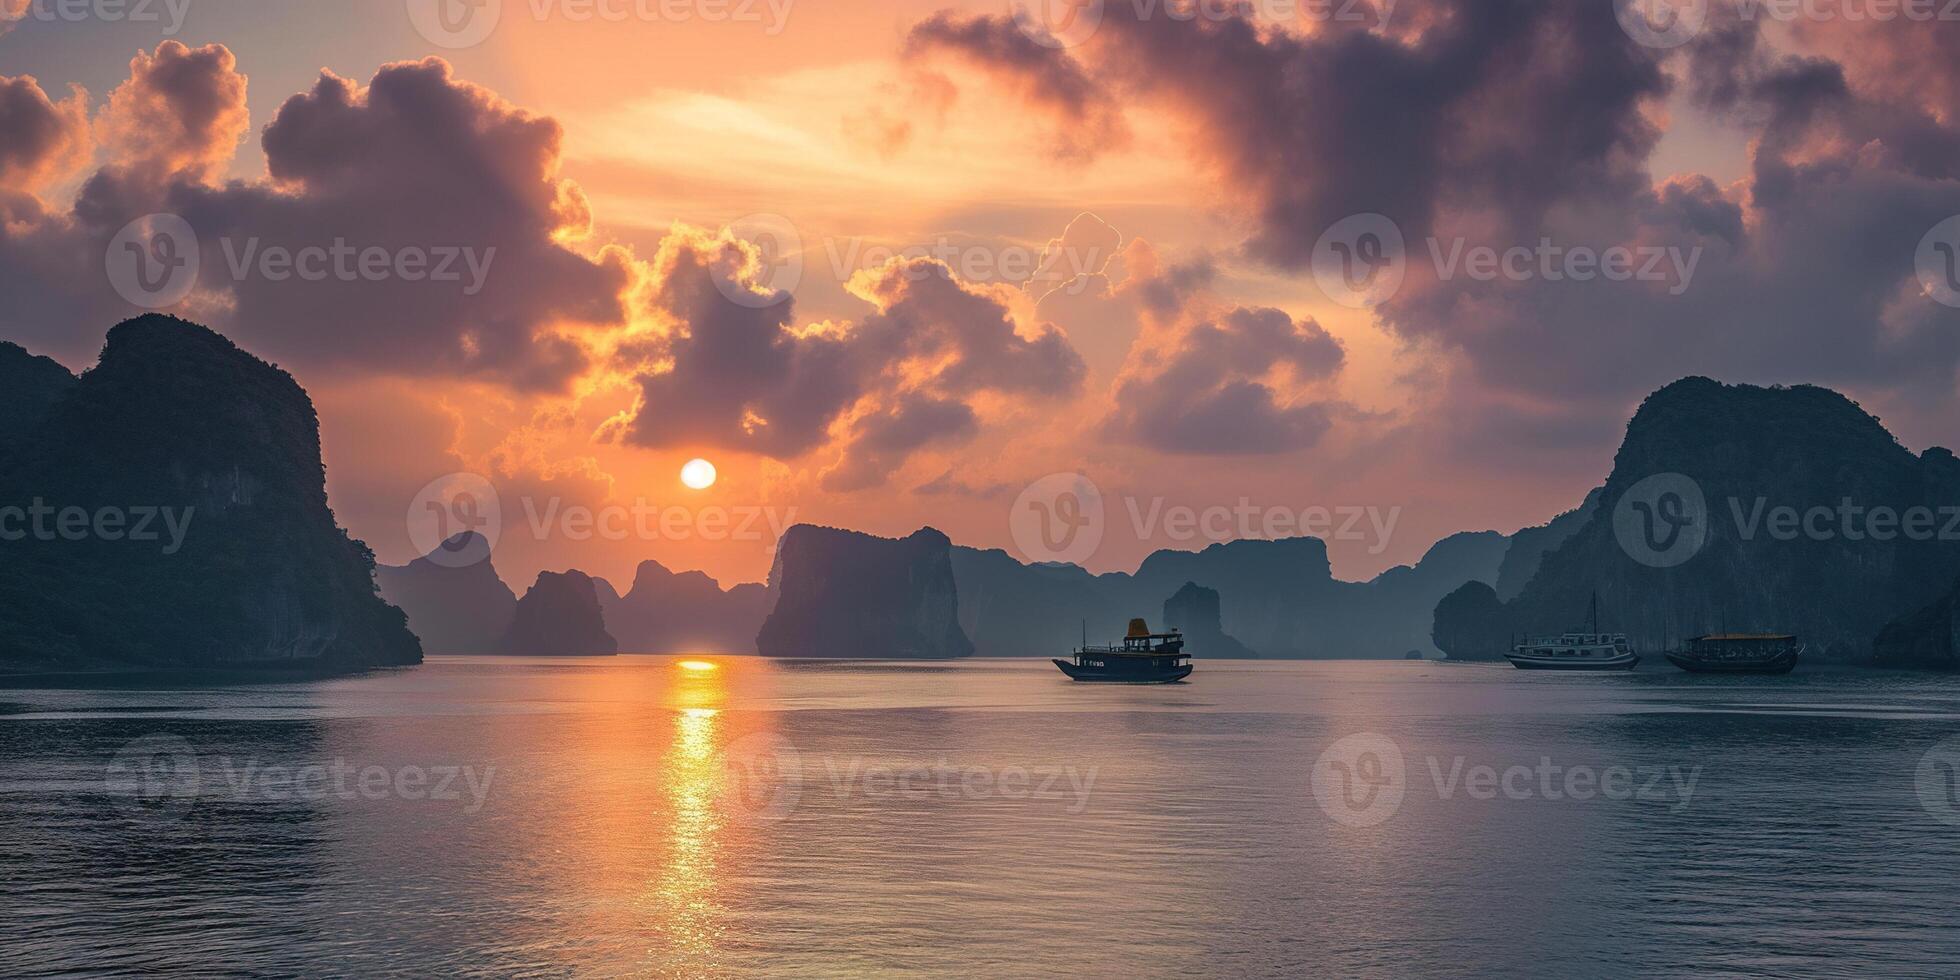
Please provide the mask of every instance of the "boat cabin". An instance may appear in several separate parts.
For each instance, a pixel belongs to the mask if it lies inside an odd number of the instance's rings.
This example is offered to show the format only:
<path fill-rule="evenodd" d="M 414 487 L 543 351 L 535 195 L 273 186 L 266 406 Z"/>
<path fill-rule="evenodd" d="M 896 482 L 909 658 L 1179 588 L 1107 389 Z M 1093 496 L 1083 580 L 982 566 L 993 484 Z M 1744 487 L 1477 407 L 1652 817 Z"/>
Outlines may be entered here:
<path fill-rule="evenodd" d="M 1631 646 L 1625 633 L 1567 632 L 1554 637 L 1528 637 L 1515 648 L 1521 656 L 1556 659 L 1565 658 L 1577 659 L 1621 657 L 1631 653 Z"/>
<path fill-rule="evenodd" d="M 1799 651 L 1798 637 L 1787 634 L 1755 634 L 1725 633 L 1705 635 L 1688 639 L 1683 647 L 1685 653 L 1699 660 L 1714 662 L 1732 661 L 1749 662 L 1785 657 Z"/>

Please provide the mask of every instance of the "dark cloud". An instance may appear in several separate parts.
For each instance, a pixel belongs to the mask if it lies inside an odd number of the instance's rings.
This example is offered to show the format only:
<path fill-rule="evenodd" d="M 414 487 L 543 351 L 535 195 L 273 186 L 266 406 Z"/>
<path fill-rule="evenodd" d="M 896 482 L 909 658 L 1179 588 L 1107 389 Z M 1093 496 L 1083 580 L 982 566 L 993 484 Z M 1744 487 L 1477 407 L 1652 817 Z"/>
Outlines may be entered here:
<path fill-rule="evenodd" d="M 970 440 L 979 433 L 979 420 L 972 407 L 963 402 L 910 391 L 897 397 L 894 403 L 854 419 L 842 462 L 823 475 L 822 484 L 826 490 L 851 491 L 879 485 L 912 453 L 932 445 L 955 445 Z"/>
<path fill-rule="evenodd" d="M 1236 308 L 1214 321 L 1200 321 L 1175 330 L 1158 345 L 1142 340 L 1116 387 L 1114 408 L 1104 427 L 1112 435 L 1166 452 L 1185 454 L 1236 455 L 1280 453 L 1311 447 L 1329 430 L 1339 405 L 1331 400 L 1312 396 L 1313 383 L 1332 378 L 1346 358 L 1341 344 L 1311 319 L 1297 322 L 1280 310 Z"/>
<path fill-rule="evenodd" d="M 629 258 L 610 249 L 591 259 L 564 245 L 590 231 L 590 212 L 576 184 L 558 177 L 562 132 L 556 121 L 525 112 L 484 89 L 456 79 L 439 58 L 385 66 L 365 88 L 326 72 L 311 91 L 288 99 L 263 133 L 269 181 L 216 183 L 247 126 L 246 81 L 230 52 L 218 44 L 195 49 L 169 41 L 131 61 L 131 78 L 112 92 L 100 124 L 107 161 L 84 185 L 71 211 L 0 229 L 0 282 L 41 276 L 35 304 L 6 326 L 28 335 L 62 334 L 68 351 L 130 308 L 111 292 L 103 257 L 112 238 L 131 219 L 158 212 L 186 219 L 201 246 L 198 279 L 180 311 L 210 324 L 264 356 L 311 369 L 482 379 L 525 390 L 559 390 L 590 367 L 587 332 L 623 325 Z M 311 276 L 291 260 L 311 252 Z"/>
<path fill-rule="evenodd" d="M 1080 46 L 1046 55 L 1074 66 L 1090 87 L 1142 112 L 1170 109 L 1197 131 L 1191 150 L 1248 203 L 1257 225 L 1247 251 L 1282 269 L 1305 273 L 1316 241 L 1336 221 L 1362 211 L 1389 215 L 1409 242 L 1409 277 L 1375 314 L 1414 349 L 1443 357 L 1444 400 L 1524 441 L 1549 432 L 1592 432 L 1623 418 L 1643 393 L 1686 374 L 1707 373 L 1745 382 L 1811 381 L 1846 387 L 1928 418 L 1950 416 L 1960 355 L 1960 313 L 1921 295 L 1913 255 L 1923 234 L 1960 209 L 1960 24 L 1800 23 L 1794 48 L 1720 4 L 1709 32 L 1677 53 L 1641 47 L 1620 30 L 1611 3 L 1456 0 L 1398 12 L 1395 30 L 1273 31 L 1242 17 L 1182 19 L 1140 16 L 1134 5 L 1105 4 L 1102 28 Z M 1649 249 L 1696 263 L 1685 289 L 1676 281 L 1443 276 L 1431 258 L 1430 239 L 1473 246 Z M 1753 138 L 1749 178 L 1728 188 L 1699 175 L 1650 175 L 1669 78 L 1672 58 L 1693 102 Z M 997 56 L 994 73 L 1036 86 L 1057 70 Z"/>
<path fill-rule="evenodd" d="M 840 420 L 851 419 L 841 437 L 844 457 L 825 477 L 827 487 L 853 490 L 880 484 L 916 450 L 970 439 L 979 423 L 971 398 L 991 391 L 1057 399 L 1079 391 L 1086 368 L 1066 337 L 1051 325 L 1024 331 L 1010 311 L 1008 289 L 960 283 L 943 263 L 923 258 L 897 259 L 854 276 L 849 289 L 875 309 L 854 322 L 798 328 L 789 296 L 763 302 L 770 294 L 751 280 L 757 271 L 755 247 L 729 237 L 678 229 L 669 235 L 654 263 L 650 304 L 669 329 L 621 349 L 622 366 L 633 373 L 641 396 L 629 414 L 610 423 L 604 435 L 633 444 L 658 447 L 715 446 L 793 459 L 829 443 Z"/>
<path fill-rule="evenodd" d="M 1560 199 L 1609 195 L 1639 181 L 1638 166 L 1659 135 L 1639 110 L 1641 100 L 1665 92 L 1666 80 L 1652 58 L 1631 49 L 1608 4 L 1543 3 L 1530 0 L 1452 0 L 1423 18 L 1423 29 L 1405 38 L 1358 30 L 1330 30 L 1308 35 L 1261 29 L 1249 17 L 1154 18 L 1135 4 L 1104 4 L 1101 28 L 1082 46 L 1065 51 L 1028 43 L 1033 53 L 970 42 L 959 50 L 1024 88 L 1051 89 L 1053 105 L 1100 104 L 1081 92 L 1174 108 L 1200 132 L 1193 151 L 1220 170 L 1228 188 L 1249 199 L 1260 224 L 1248 247 L 1258 256 L 1286 268 L 1303 268 L 1322 230 L 1354 212 L 1382 212 L 1419 235 L 1441 206 L 1490 208 L 1514 224 L 1526 225 Z M 943 15 L 914 29 L 913 39 L 991 37 L 1018 31 L 1009 17 L 950 20 Z"/>
<path fill-rule="evenodd" d="M 963 18 L 942 11 L 915 26 L 907 36 L 903 55 L 914 64 L 924 64 L 936 55 L 950 55 L 1001 78 L 1027 103 L 1058 121 L 1051 140 L 1057 155 L 1065 159 L 1085 160 L 1127 141 L 1127 130 L 1120 107 L 1110 93 L 1062 50 L 1038 43 L 1009 18 Z M 941 77 L 926 75 L 932 91 L 944 93 L 951 84 Z"/>
<path fill-rule="evenodd" d="M 0 194 L 30 190 L 85 161 L 91 144 L 85 93 L 77 88 L 69 99 L 56 103 L 41 88 L 34 78 L 0 76 Z"/>

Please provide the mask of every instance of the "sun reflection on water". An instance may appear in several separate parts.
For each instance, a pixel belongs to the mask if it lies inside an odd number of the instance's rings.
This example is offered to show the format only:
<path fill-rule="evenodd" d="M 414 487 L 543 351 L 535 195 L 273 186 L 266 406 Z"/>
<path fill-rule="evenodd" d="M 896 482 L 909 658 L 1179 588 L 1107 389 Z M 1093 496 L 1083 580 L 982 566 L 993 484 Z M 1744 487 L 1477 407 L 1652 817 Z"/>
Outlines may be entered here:
<path fill-rule="evenodd" d="M 723 931 L 717 867 L 725 844 L 721 836 L 724 826 L 717 804 L 723 785 L 720 755 L 727 739 L 719 705 L 726 700 L 726 691 L 717 672 L 688 670 L 680 675 L 673 693 L 678 707 L 672 744 L 665 758 L 663 778 L 670 820 L 664 830 L 668 857 L 650 892 L 651 927 L 666 937 L 668 953 L 694 973 L 717 959 L 719 937 Z"/>

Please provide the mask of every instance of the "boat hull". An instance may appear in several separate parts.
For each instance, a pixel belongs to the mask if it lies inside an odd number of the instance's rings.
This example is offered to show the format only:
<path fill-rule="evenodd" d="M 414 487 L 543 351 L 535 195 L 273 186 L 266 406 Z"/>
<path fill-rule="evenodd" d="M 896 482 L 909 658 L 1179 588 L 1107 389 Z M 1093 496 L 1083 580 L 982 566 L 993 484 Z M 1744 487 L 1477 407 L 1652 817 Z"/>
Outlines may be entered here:
<path fill-rule="evenodd" d="M 1793 670 L 1800 656 L 1794 652 L 1779 656 L 1758 660 L 1736 661 L 1721 661 L 1705 660 L 1670 652 L 1665 655 L 1669 661 L 1682 670 L 1698 673 L 1735 674 L 1787 674 Z"/>
<path fill-rule="evenodd" d="M 1595 660 L 1582 660 L 1575 658 L 1552 659 L 1506 654 L 1506 659 L 1519 669 L 1529 670 L 1576 671 L 1625 671 L 1633 669 L 1639 662 L 1639 656 L 1634 654 Z"/>
<path fill-rule="evenodd" d="M 1188 663 L 1169 668 L 1160 668 L 1148 665 L 1126 666 L 1085 667 L 1060 659 L 1050 661 L 1074 681 L 1085 682 L 1145 684 L 1177 683 L 1192 674 L 1192 665 Z"/>

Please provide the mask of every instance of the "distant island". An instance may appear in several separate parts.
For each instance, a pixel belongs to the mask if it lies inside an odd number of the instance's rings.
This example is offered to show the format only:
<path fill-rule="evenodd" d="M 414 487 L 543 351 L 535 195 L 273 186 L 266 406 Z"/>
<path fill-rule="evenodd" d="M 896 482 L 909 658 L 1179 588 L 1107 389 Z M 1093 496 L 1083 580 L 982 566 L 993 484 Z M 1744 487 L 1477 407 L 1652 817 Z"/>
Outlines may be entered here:
<path fill-rule="evenodd" d="M 0 504 L 47 499 L 84 511 L 141 504 L 189 517 L 178 542 L 0 540 L 0 674 L 245 670 L 329 674 L 416 664 L 427 653 L 557 655 L 712 652 L 787 657 L 947 658 L 1057 655 L 1088 635 L 1118 635 L 1132 616 L 1158 616 L 1186 633 L 1197 657 L 1497 660 L 1519 634 L 1574 625 L 1597 593 L 1609 629 L 1627 632 L 1643 651 L 1723 628 L 1800 632 L 1815 660 L 1869 666 L 1950 669 L 1960 666 L 1960 541 L 1951 536 L 1783 538 L 1746 521 L 1766 503 L 1803 511 L 1851 500 L 1901 513 L 1960 504 L 1960 460 L 1939 447 L 1914 455 L 1850 399 L 1821 387 L 1763 388 L 1690 377 L 1654 393 L 1638 408 L 1606 481 L 1565 515 L 1516 533 L 1466 532 L 1442 539 L 1418 562 L 1357 583 L 1334 579 L 1324 542 L 1310 537 L 1224 542 L 1196 552 L 1156 551 L 1133 572 L 1095 574 L 1074 565 L 1022 563 L 1003 551 L 963 547 L 930 527 L 900 539 L 801 524 L 786 531 L 768 582 L 722 586 L 707 576 L 644 561 L 626 592 L 576 569 L 544 573 L 520 595 L 497 574 L 487 541 L 467 534 L 443 544 L 451 555 L 387 567 L 337 525 L 327 505 L 315 410 L 294 379 L 207 329 L 169 316 L 142 316 L 112 328 L 98 365 L 79 377 L 12 344 L 0 344 Z M 1679 562 L 1652 560 L 1624 537 L 1639 494 L 1660 477 L 1689 484 L 1704 500 L 1696 552 Z"/>

